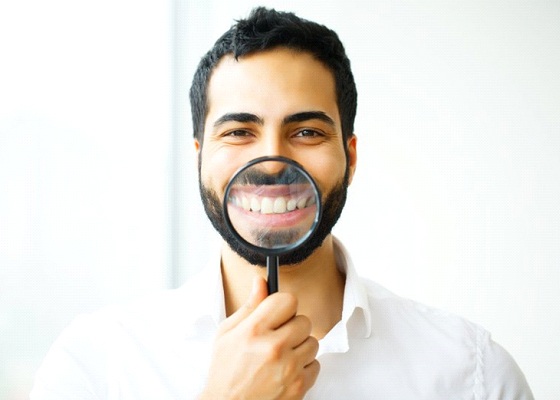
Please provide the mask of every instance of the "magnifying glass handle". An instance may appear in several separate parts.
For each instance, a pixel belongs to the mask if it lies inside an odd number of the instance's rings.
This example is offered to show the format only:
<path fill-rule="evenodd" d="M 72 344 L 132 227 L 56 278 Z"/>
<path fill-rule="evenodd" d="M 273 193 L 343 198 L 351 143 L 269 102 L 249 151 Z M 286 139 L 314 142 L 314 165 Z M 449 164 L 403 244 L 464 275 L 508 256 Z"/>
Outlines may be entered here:
<path fill-rule="evenodd" d="M 279 256 L 267 256 L 267 275 L 268 273 L 267 283 L 268 291 L 269 295 L 278 292 L 278 285 L 279 277 L 278 279 Z"/>

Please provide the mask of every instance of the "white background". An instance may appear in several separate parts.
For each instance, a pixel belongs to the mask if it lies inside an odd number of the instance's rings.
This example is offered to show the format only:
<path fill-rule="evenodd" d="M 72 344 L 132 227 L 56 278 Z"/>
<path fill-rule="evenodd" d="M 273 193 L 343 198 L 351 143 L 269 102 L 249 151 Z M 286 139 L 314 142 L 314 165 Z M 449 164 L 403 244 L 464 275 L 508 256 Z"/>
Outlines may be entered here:
<path fill-rule="evenodd" d="M 440 1 L 283 1 L 262 2 L 328 25 L 339 33 L 351 58 L 360 96 L 357 122 L 359 165 L 346 208 L 335 232 L 349 247 L 360 272 L 400 294 L 462 315 L 484 326 L 511 352 L 525 372 L 537 399 L 555 399 L 560 393 L 560 101 L 560 4 L 556 2 Z M 216 240 L 198 201 L 187 92 L 197 60 L 236 18 L 244 17 L 256 1 L 179 2 L 103 0 L 90 4 L 59 0 L 50 2 L 24 1 L 0 5 L 0 400 L 25 398 L 33 373 L 53 339 L 75 314 L 182 282 L 205 263 L 208 241 Z"/>

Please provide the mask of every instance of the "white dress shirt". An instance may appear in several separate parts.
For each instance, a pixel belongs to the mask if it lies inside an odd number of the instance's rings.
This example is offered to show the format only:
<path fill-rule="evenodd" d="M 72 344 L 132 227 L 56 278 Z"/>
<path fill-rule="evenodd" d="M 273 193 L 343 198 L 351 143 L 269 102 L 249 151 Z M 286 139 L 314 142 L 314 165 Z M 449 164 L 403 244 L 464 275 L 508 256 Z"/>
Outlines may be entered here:
<path fill-rule="evenodd" d="M 335 239 L 337 263 L 346 276 L 342 319 L 321 341 L 317 358 L 322 366 L 319 377 L 305 399 L 456 400 L 491 400 L 534 399 L 521 371 L 508 353 L 493 341 L 484 329 L 459 317 L 430 308 L 397 296 L 376 284 L 358 277 L 350 259 L 342 245 Z M 181 287 L 129 305 L 109 308 L 76 318 L 53 345 L 37 374 L 30 400 L 77 400 L 84 399 L 135 400 L 194 399 L 203 387 L 209 366 L 213 340 L 219 323 L 225 318 L 225 312 L 219 253 L 204 271 Z"/>

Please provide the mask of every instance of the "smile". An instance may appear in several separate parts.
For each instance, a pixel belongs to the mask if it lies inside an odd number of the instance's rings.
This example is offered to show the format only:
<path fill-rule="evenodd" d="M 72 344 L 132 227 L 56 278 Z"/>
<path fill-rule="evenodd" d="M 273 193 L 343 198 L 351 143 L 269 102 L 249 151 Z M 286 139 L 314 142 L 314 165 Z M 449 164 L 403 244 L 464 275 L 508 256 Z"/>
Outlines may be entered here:
<path fill-rule="evenodd" d="M 265 197 L 254 196 L 239 193 L 239 194 L 230 196 L 229 201 L 233 204 L 247 211 L 263 214 L 282 214 L 293 211 L 297 209 L 300 210 L 314 205 L 316 201 L 314 195 L 305 195 L 297 197 L 280 196 L 272 197 L 265 196 Z"/>

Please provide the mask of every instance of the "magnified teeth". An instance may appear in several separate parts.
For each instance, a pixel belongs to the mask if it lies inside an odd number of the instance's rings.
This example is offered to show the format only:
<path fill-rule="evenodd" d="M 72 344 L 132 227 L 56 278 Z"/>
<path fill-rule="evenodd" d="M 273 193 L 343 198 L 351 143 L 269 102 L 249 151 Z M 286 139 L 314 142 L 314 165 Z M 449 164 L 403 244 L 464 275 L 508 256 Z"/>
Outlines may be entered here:
<path fill-rule="evenodd" d="M 305 197 L 300 199 L 297 202 L 297 207 L 298 209 L 302 209 L 306 207 L 307 201 L 307 200 Z"/>
<path fill-rule="evenodd" d="M 251 210 L 250 209 L 250 204 L 249 200 L 245 197 L 243 197 L 241 203 L 242 208 L 247 211 Z"/>
<path fill-rule="evenodd" d="M 261 204 L 261 208 L 260 210 L 262 214 L 270 214 L 274 212 L 274 203 L 272 199 L 267 197 L 265 197 L 264 199 L 263 197 Z"/>
<path fill-rule="evenodd" d="M 259 212 L 261 209 L 261 204 L 258 200 L 257 198 L 252 198 L 250 202 L 250 209 L 255 212 Z"/>
<path fill-rule="evenodd" d="M 281 213 L 285 213 L 287 208 L 286 200 L 282 197 L 279 197 L 274 200 L 273 211 L 278 214 Z"/>
<path fill-rule="evenodd" d="M 297 200 L 292 198 L 287 202 L 286 207 L 288 211 L 292 211 L 296 209 L 297 205 Z"/>
<path fill-rule="evenodd" d="M 263 214 L 280 214 L 311 206 L 311 205 L 315 204 L 315 197 L 288 198 L 284 197 L 277 197 L 273 198 L 269 197 L 265 197 L 261 198 L 257 197 L 251 197 L 241 196 L 239 197 L 233 196 L 229 199 L 233 204 L 244 209 L 245 211 L 259 212 Z"/>

